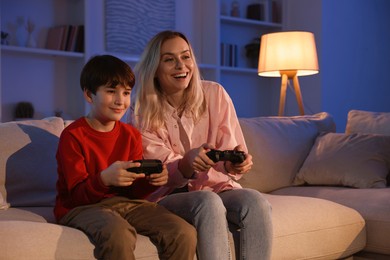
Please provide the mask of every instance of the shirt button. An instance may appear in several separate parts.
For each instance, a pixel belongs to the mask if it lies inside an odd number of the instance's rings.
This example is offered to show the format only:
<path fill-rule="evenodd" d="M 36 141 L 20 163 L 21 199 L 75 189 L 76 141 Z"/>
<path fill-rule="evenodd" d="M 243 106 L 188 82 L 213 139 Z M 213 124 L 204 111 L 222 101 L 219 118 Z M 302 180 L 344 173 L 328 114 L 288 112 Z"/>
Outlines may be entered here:
<path fill-rule="evenodd" d="M 177 128 L 177 125 L 174 125 L 174 128 Z"/>

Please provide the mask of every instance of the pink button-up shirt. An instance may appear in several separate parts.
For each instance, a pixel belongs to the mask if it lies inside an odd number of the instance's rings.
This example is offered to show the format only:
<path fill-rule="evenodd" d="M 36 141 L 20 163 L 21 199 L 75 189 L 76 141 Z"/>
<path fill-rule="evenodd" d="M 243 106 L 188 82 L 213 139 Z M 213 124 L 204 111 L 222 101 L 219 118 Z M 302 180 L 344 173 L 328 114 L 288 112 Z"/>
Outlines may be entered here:
<path fill-rule="evenodd" d="M 202 144 L 207 143 L 214 145 L 215 149 L 222 150 L 232 149 L 240 144 L 244 146 L 244 151 L 247 152 L 247 148 L 245 142 L 232 101 L 227 93 L 220 84 L 208 81 L 203 81 L 202 84 L 207 102 L 208 106 L 208 110 L 202 117 L 199 122 L 195 124 L 192 118 L 184 115 L 179 118 L 175 109 L 171 106 L 169 111 L 170 115 L 166 122 L 166 126 L 159 129 L 155 132 L 142 132 L 143 139 L 144 157 L 152 159 L 159 159 L 166 163 L 169 174 L 169 180 L 166 186 L 159 188 L 146 199 L 153 201 L 157 201 L 172 192 L 174 189 L 185 186 L 187 183 L 190 191 L 197 190 L 208 190 L 217 192 L 242 187 L 235 180 L 242 178 L 240 174 L 234 175 L 228 174 L 225 170 L 223 162 L 219 162 L 212 168 L 207 171 L 197 173 L 195 178 L 191 179 L 184 178 L 178 167 L 178 162 L 183 156 L 186 150 L 200 147 Z"/>

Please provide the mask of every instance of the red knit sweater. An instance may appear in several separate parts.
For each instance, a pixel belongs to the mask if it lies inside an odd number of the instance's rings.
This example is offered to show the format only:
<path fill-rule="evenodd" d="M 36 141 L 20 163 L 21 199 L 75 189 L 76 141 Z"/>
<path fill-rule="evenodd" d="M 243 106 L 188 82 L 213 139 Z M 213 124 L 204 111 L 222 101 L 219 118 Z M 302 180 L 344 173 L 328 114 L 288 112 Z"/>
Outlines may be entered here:
<path fill-rule="evenodd" d="M 142 159 L 142 144 L 140 132 L 130 125 L 118 121 L 112 131 L 108 132 L 99 132 L 91 128 L 83 117 L 77 120 L 63 130 L 60 138 L 56 156 L 58 168 L 57 193 L 56 202 L 54 213 L 58 222 L 70 209 L 78 206 L 96 203 L 103 199 L 119 195 L 137 199 L 142 199 L 159 187 L 153 186 L 143 179 L 136 180 L 131 186 L 122 188 L 108 187 L 103 184 L 100 175 L 101 171 L 105 169 L 116 161 L 126 161 Z"/>

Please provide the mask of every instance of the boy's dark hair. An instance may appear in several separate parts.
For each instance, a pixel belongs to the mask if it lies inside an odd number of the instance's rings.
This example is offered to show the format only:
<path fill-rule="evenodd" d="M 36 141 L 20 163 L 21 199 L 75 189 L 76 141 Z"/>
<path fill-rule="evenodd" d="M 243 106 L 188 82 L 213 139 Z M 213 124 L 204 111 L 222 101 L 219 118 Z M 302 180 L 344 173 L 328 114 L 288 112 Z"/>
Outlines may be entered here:
<path fill-rule="evenodd" d="M 132 70 L 128 64 L 118 58 L 111 55 L 98 55 L 93 57 L 87 62 L 82 70 L 80 77 L 80 85 L 82 90 L 88 90 L 95 95 L 98 87 L 103 86 L 107 86 L 114 87 L 119 84 L 133 88 L 135 81 L 135 76 Z"/>

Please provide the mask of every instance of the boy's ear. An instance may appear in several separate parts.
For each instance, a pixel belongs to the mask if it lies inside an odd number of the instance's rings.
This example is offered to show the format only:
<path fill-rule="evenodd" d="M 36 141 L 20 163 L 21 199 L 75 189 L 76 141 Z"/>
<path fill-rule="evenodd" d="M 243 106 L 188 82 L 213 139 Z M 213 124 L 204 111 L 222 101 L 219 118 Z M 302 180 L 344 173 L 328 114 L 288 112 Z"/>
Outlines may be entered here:
<path fill-rule="evenodd" d="M 85 90 L 83 91 L 85 100 L 89 103 L 92 103 L 92 94 L 89 90 Z"/>

